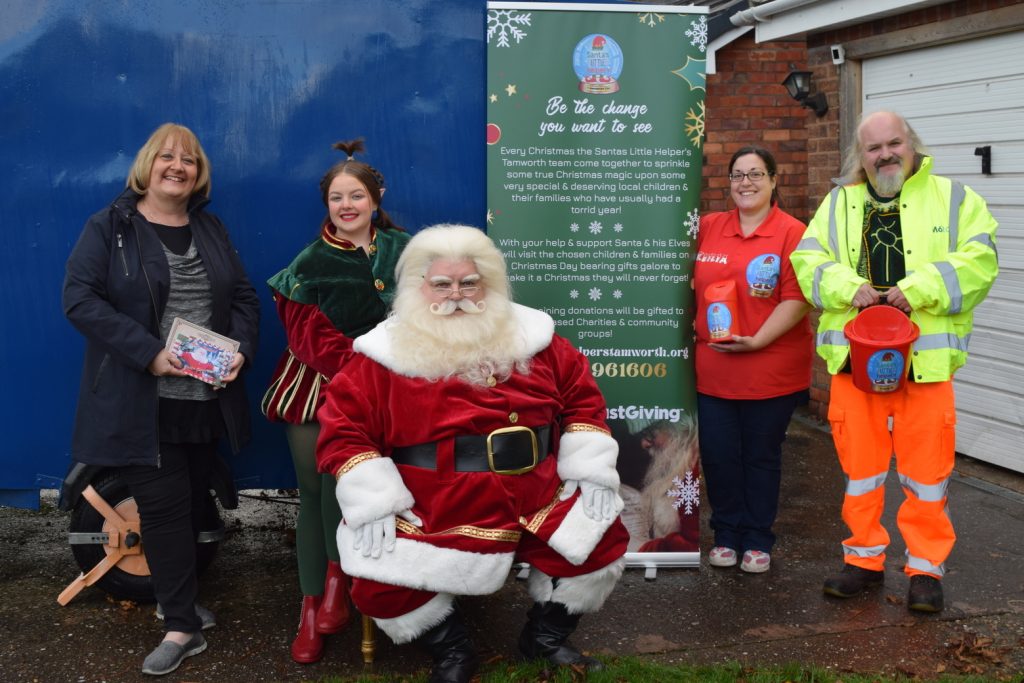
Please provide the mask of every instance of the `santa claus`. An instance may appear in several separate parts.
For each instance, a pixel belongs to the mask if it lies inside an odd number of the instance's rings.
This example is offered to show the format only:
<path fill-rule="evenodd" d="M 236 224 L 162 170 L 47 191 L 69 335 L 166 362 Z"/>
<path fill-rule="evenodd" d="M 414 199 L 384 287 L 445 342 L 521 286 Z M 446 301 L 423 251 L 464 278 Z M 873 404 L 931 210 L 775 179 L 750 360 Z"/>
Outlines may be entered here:
<path fill-rule="evenodd" d="M 337 496 L 345 519 L 337 534 L 343 567 L 353 577 L 352 598 L 357 607 L 397 643 L 416 641 L 434 656 L 430 681 L 470 681 L 479 661 L 454 603 L 455 596 L 489 594 L 503 586 L 515 561 L 530 564 L 528 589 L 534 600 L 518 642 L 524 656 L 597 669 L 601 663 L 580 653 L 568 641 L 582 614 L 599 611 L 621 574 L 628 535 L 617 516 L 622 508 L 615 465 L 618 448 L 605 423 L 606 405 L 591 375 L 587 359 L 556 333 L 550 315 L 510 302 L 504 259 L 484 232 L 468 226 L 443 225 L 422 230 L 408 244 L 397 266 L 398 291 L 392 316 L 354 342 L 359 355 L 332 379 L 319 419 L 322 429 L 316 452 L 320 469 L 337 477 Z"/>

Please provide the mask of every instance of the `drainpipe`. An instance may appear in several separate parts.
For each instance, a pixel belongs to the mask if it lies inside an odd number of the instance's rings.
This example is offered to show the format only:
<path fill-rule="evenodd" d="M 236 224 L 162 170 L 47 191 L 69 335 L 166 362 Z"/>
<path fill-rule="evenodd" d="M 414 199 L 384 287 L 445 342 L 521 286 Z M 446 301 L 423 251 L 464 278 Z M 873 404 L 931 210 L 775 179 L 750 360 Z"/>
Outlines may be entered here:
<path fill-rule="evenodd" d="M 818 0 L 773 0 L 736 13 L 730 17 L 730 21 L 736 26 L 751 26 L 768 19 L 777 14 L 820 1 Z"/>

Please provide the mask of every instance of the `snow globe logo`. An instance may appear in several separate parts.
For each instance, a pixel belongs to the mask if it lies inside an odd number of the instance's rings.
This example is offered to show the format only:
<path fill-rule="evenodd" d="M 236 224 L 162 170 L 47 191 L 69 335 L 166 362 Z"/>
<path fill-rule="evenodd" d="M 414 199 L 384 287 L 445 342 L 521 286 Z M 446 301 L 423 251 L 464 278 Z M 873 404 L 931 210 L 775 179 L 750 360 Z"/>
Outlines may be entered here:
<path fill-rule="evenodd" d="M 617 92 L 619 88 L 618 79 L 621 73 L 624 59 L 622 49 L 610 36 L 603 34 L 591 34 L 578 41 L 573 53 L 573 68 L 579 81 L 578 90 L 590 94 L 608 94 Z"/>
<path fill-rule="evenodd" d="M 882 349 L 871 355 L 867 363 L 867 374 L 874 391 L 880 393 L 891 392 L 899 389 L 904 367 L 904 356 L 896 349 Z"/>
<path fill-rule="evenodd" d="M 746 270 L 746 276 L 750 295 L 759 298 L 770 297 L 774 292 L 778 282 L 780 271 L 780 256 L 776 254 L 762 254 L 751 260 Z"/>

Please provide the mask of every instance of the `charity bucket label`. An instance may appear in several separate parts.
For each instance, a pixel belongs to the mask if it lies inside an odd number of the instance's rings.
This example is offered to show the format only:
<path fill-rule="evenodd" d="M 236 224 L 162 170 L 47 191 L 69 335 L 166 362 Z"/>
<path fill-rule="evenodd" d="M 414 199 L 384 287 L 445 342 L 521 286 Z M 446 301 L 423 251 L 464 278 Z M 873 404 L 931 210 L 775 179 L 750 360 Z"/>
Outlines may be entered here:
<path fill-rule="evenodd" d="M 717 340 L 728 338 L 732 336 L 731 330 L 733 317 L 729 307 L 723 303 L 713 303 L 708 306 L 707 313 L 707 320 L 710 339 Z"/>
<path fill-rule="evenodd" d="M 897 349 L 882 349 L 875 352 L 868 358 L 866 372 L 873 391 L 880 393 L 890 392 L 899 389 L 904 372 L 905 363 L 903 354 Z"/>

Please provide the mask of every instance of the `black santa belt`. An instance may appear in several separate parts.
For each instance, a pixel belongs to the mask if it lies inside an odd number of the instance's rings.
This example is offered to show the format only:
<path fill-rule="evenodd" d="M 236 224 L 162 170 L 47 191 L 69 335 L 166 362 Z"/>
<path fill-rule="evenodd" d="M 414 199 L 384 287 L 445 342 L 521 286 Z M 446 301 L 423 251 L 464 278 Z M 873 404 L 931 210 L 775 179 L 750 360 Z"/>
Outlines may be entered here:
<path fill-rule="evenodd" d="M 455 437 L 454 450 L 455 471 L 466 472 L 492 472 L 500 474 L 523 474 L 532 470 L 549 455 L 552 424 L 537 428 L 516 426 L 497 429 L 485 435 L 464 435 Z M 398 447 L 391 452 L 391 459 L 397 464 L 437 470 L 437 450 L 439 441 L 410 446 Z"/>

